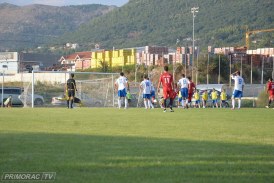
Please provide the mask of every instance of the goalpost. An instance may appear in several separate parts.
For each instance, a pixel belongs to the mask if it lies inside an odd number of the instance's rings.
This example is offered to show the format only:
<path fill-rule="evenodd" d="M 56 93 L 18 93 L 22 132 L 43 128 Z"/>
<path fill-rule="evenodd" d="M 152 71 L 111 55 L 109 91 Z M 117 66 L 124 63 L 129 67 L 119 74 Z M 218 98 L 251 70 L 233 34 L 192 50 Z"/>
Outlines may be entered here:
<path fill-rule="evenodd" d="M 45 107 L 66 107 L 65 88 L 67 79 L 69 79 L 70 74 L 73 73 L 76 84 L 77 91 L 75 97 L 82 102 L 74 104 L 74 106 L 95 107 L 114 107 L 116 98 L 114 87 L 115 80 L 119 77 L 119 73 L 109 73 L 87 72 L 76 72 L 54 71 L 33 71 L 31 79 L 31 92 L 29 87 L 25 89 L 26 95 L 31 95 L 31 106 L 28 106 L 33 108 L 37 106 L 37 100 L 42 97 L 43 99 L 43 105 L 38 106 Z"/>

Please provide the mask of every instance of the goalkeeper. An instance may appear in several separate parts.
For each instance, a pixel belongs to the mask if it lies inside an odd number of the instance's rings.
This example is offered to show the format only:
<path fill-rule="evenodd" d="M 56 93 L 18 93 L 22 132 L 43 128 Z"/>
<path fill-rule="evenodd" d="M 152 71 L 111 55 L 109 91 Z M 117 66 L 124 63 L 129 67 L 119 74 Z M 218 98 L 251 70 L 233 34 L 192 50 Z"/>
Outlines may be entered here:
<path fill-rule="evenodd" d="M 73 104 L 75 96 L 75 92 L 77 91 L 75 79 L 74 81 L 74 74 L 71 74 L 69 79 L 67 81 L 66 87 L 67 95 L 68 99 L 67 97 L 67 108 L 71 108 L 71 109 L 73 108 Z"/>

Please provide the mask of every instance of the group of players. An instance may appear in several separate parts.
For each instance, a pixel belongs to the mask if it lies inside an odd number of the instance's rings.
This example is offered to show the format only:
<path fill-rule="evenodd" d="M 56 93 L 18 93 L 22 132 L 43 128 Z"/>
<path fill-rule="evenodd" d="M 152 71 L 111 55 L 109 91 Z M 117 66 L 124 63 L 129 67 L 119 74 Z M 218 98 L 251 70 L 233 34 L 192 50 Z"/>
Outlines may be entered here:
<path fill-rule="evenodd" d="M 178 106 L 182 106 L 183 108 L 187 109 L 189 105 L 192 101 L 192 97 L 194 97 L 195 103 L 195 107 L 200 107 L 200 94 L 195 85 L 192 81 L 190 77 L 186 78 L 184 74 L 182 74 L 182 78 L 174 85 L 173 77 L 168 71 L 168 66 L 164 66 L 164 71 L 161 75 L 158 84 L 158 93 L 161 85 L 163 89 L 163 100 L 164 98 L 163 105 L 164 111 L 165 113 L 168 106 L 170 108 L 170 112 L 174 112 L 173 108 L 173 101 L 178 93 Z M 244 81 L 240 74 L 239 70 L 231 75 L 231 78 L 235 81 L 235 85 L 233 94 L 232 99 L 232 109 L 235 109 L 235 98 L 238 98 L 238 107 L 240 110 L 241 104 L 241 98 L 243 94 Z M 211 97 L 212 101 L 214 107 L 218 108 L 218 93 L 214 88 L 211 93 Z M 227 96 L 225 90 L 222 90 L 220 97 L 221 101 L 219 106 L 222 107 L 227 99 Z M 206 107 L 206 103 L 208 99 L 208 94 L 206 89 L 202 95 L 202 103 L 204 109 Z M 167 99 L 169 99 L 169 105 L 167 105 Z"/>
<path fill-rule="evenodd" d="M 182 78 L 175 84 L 174 83 L 173 77 L 168 71 L 168 66 L 164 66 L 164 71 L 160 76 L 157 88 L 157 92 L 160 93 L 160 88 L 162 85 L 162 94 L 163 98 L 162 105 L 165 113 L 168 107 L 170 108 L 170 112 L 174 112 L 173 107 L 173 102 L 178 94 L 178 107 L 181 103 L 181 106 L 186 109 L 188 108 L 188 103 L 191 103 L 192 97 L 194 98 L 195 102 L 195 107 L 200 107 L 200 96 L 199 92 L 196 88 L 195 84 L 192 82 L 190 77 L 186 78 L 184 74 L 182 74 Z M 155 90 L 152 83 L 149 79 L 147 75 L 145 75 L 143 80 L 140 84 L 139 88 L 143 95 L 144 103 L 146 109 L 154 108 L 153 103 L 155 100 Z M 122 100 L 124 99 L 125 108 L 128 108 L 128 102 L 127 95 L 130 91 L 128 80 L 121 71 L 119 78 L 115 82 L 115 87 L 118 92 L 118 108 L 121 109 Z M 243 95 L 243 89 L 245 84 L 244 79 L 240 76 L 240 72 L 236 71 L 235 73 L 231 74 L 231 78 L 235 81 L 234 90 L 232 96 L 232 110 L 236 109 L 235 108 L 235 99 L 238 98 L 238 109 L 242 108 L 241 107 L 241 99 Z M 73 104 L 76 88 L 76 83 L 73 78 L 75 74 L 71 74 L 70 79 L 68 79 L 66 88 L 67 94 L 67 108 L 73 108 Z M 271 104 L 274 100 L 274 83 L 272 78 L 269 78 L 267 85 L 267 92 L 269 96 L 269 100 L 266 108 L 269 108 Z M 217 91 L 213 90 L 211 94 L 213 106 L 219 107 L 217 102 L 218 96 Z M 207 107 L 206 106 L 206 102 L 208 99 L 208 94 L 206 90 L 202 96 L 203 108 Z M 223 103 L 226 99 L 226 94 L 224 89 L 220 95 L 220 106 L 221 108 Z M 169 99 L 169 103 L 167 106 L 167 99 Z"/>
<path fill-rule="evenodd" d="M 192 82 L 190 77 L 187 78 L 183 73 L 181 78 L 175 85 L 173 77 L 168 71 L 168 67 L 164 66 L 164 71 L 160 76 L 157 88 L 157 92 L 160 93 L 160 87 L 162 87 L 162 108 L 164 108 L 164 112 L 166 112 L 168 107 L 170 110 L 170 112 L 174 112 L 173 105 L 174 100 L 178 95 L 178 106 L 187 109 L 191 103 L 192 97 L 194 98 L 195 102 L 195 107 L 201 107 L 200 102 L 200 96 L 199 92 L 196 88 L 195 84 Z M 155 97 L 155 90 L 152 83 L 146 74 L 143 81 L 141 82 L 139 87 L 143 97 L 145 109 L 154 108 L 153 104 Z M 241 107 L 241 99 L 243 95 L 243 89 L 245 84 L 244 79 L 240 76 L 240 72 L 236 71 L 235 73 L 231 74 L 231 78 L 235 81 L 233 94 L 232 95 L 232 110 L 236 109 L 235 108 L 235 99 L 238 98 L 238 109 L 242 108 Z M 124 97 L 125 103 L 125 108 L 128 108 L 128 101 L 126 97 L 128 91 L 129 93 L 129 85 L 127 79 L 124 75 L 124 73 L 121 73 L 119 78 L 115 81 L 115 86 L 118 92 L 118 107 L 121 108 L 121 101 Z M 218 96 L 217 92 L 214 88 L 211 93 L 211 97 L 213 106 L 217 108 L 223 106 L 225 101 L 227 100 L 227 96 L 225 90 L 222 90 L 220 97 L 220 105 L 219 107 L 217 102 Z M 272 78 L 270 78 L 268 84 L 269 102 L 267 106 L 268 108 L 274 99 L 274 84 Z M 202 95 L 202 105 L 204 109 L 206 107 L 206 103 L 209 97 L 207 91 L 204 91 Z M 167 106 L 167 101 L 169 98 L 169 103 Z"/>

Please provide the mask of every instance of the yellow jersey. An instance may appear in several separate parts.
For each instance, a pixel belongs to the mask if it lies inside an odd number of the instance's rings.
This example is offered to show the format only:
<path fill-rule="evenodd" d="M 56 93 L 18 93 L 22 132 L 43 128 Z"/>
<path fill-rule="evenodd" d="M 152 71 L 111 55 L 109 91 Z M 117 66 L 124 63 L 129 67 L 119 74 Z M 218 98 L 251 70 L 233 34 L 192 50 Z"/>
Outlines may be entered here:
<path fill-rule="evenodd" d="M 221 100 L 227 100 L 227 96 L 225 92 L 221 92 L 220 96 Z"/>
<path fill-rule="evenodd" d="M 204 100 L 208 100 L 208 93 L 203 92 L 205 93 L 202 94 L 202 99 Z"/>
<path fill-rule="evenodd" d="M 217 91 L 212 91 L 211 96 L 212 100 L 217 100 L 218 96 L 218 95 Z"/>
<path fill-rule="evenodd" d="M 195 100 L 199 100 L 200 98 L 200 96 L 198 92 L 195 92 L 194 94 L 194 98 Z"/>

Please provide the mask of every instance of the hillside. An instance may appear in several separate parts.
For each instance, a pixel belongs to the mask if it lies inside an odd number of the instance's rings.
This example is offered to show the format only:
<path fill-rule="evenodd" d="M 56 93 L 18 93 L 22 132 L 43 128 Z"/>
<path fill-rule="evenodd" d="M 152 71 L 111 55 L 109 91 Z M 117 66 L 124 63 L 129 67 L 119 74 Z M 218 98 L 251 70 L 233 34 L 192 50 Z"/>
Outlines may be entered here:
<path fill-rule="evenodd" d="M 97 18 L 82 26 L 75 32 L 64 35 L 61 39 L 57 40 L 58 45 L 68 41 L 73 41 L 88 45 L 91 43 L 99 43 L 102 48 L 117 48 L 148 45 L 164 45 L 174 47 L 178 38 L 180 46 L 192 45 L 192 15 L 190 11 L 191 7 L 195 6 L 199 6 L 199 11 L 195 19 L 195 36 L 199 45 L 230 46 L 244 45 L 244 34 L 247 27 L 251 30 L 274 28 L 274 16 L 273 12 L 274 4 L 272 0 L 243 0 L 239 1 L 233 0 L 164 0 L 130 0 L 129 3 L 103 16 Z M 263 33 L 255 36 L 255 38 L 261 40 L 256 46 L 274 46 L 274 42 L 272 41 L 274 37 L 274 33 Z"/>
<path fill-rule="evenodd" d="M 60 7 L 41 5 L 17 6 L 5 3 L 0 4 L 0 50 L 13 49 L 18 49 L 23 48 L 34 47 L 45 44 L 49 40 L 57 37 L 67 32 L 71 32 L 76 30 L 81 25 L 87 22 L 96 17 L 101 16 L 111 11 L 117 7 L 112 6 L 95 5 L 68 6 Z"/>

